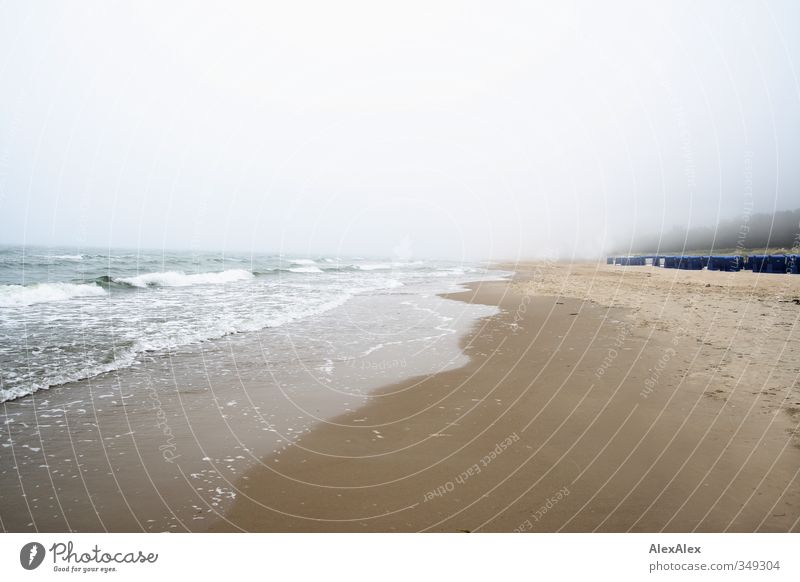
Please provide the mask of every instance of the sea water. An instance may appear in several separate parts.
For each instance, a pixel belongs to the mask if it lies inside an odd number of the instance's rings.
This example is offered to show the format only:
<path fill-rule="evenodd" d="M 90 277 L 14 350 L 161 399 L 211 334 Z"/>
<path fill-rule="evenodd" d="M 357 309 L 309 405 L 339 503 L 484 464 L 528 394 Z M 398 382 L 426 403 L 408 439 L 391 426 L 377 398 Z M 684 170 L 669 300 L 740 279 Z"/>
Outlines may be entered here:
<path fill-rule="evenodd" d="M 0 249 L 0 463 L 0 503 L 4 508 L 1 527 L 11 531 L 200 531 L 224 517 L 249 469 L 265 464 L 277 471 L 283 450 L 302 445 L 302 437 L 316 427 L 348 413 L 356 437 L 381 449 L 382 430 L 362 412 L 368 403 L 404 379 L 412 382 L 467 363 L 459 342 L 478 318 L 495 313 L 497 308 L 440 298 L 439 293 L 463 289 L 461 283 L 505 276 L 482 266 L 455 262 L 258 254 L 16 247 Z M 451 409 L 443 422 L 449 422 L 461 412 Z"/>
<path fill-rule="evenodd" d="M 445 314 L 427 299 L 442 291 L 453 290 L 459 282 L 503 276 L 480 265 L 440 261 L 383 260 L 329 256 L 294 257 L 272 254 L 17 247 L 0 248 L 0 403 L 132 366 L 148 354 L 163 353 L 233 335 L 274 329 L 272 340 L 262 341 L 268 363 L 278 364 L 289 349 L 325 376 L 335 362 L 352 361 L 351 367 L 368 366 L 357 359 L 391 345 L 410 343 L 433 345 L 454 332 L 457 321 L 488 314 L 488 308 L 460 306 L 455 313 Z M 291 347 L 287 347 L 281 328 L 291 329 Z M 368 365 L 385 367 L 399 364 L 381 360 Z"/>

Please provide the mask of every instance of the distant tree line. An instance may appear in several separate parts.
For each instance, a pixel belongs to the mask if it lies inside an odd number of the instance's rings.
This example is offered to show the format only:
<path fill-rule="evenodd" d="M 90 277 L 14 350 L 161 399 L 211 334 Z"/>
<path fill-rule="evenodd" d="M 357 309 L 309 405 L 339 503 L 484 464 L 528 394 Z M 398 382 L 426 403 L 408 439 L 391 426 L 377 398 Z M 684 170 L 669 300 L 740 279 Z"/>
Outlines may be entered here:
<path fill-rule="evenodd" d="M 727 250 L 782 249 L 788 250 L 800 246 L 800 208 L 768 214 L 759 214 L 745 215 L 738 218 L 720 221 L 717 227 L 696 227 L 688 229 L 684 227 L 676 227 L 659 237 L 658 233 L 637 235 L 634 239 L 630 249 L 618 249 L 617 252 L 669 252 Z"/>

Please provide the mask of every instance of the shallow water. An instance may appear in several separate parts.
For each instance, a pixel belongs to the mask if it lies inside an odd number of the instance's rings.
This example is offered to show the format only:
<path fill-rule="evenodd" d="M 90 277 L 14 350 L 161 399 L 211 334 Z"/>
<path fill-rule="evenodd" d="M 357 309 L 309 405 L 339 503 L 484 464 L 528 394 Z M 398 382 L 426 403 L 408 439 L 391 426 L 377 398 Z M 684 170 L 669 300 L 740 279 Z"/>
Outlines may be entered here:
<path fill-rule="evenodd" d="M 97 287 L 103 293 L 21 301 L 0 307 L 2 378 L 7 401 L 0 406 L 0 525 L 7 531 L 164 531 L 201 530 L 221 518 L 237 494 L 236 482 L 267 457 L 278 471 L 281 452 L 313 428 L 378 397 L 374 389 L 411 377 L 423 376 L 463 365 L 467 361 L 459 347 L 460 338 L 478 318 L 496 313 L 496 308 L 447 300 L 436 294 L 459 289 L 459 282 L 503 275 L 474 266 L 353 260 L 262 258 L 231 270 L 227 259 L 209 271 L 210 257 L 202 259 L 193 271 L 188 256 L 156 266 L 154 258 L 136 274 L 129 255 L 119 255 L 122 266 L 99 274 L 96 267 L 74 277 L 62 261 L 97 263 L 99 259 L 69 252 L 70 257 L 26 270 L 24 280 L 11 281 L 7 268 L 3 284 L 40 288 L 59 284 Z M 371 437 L 381 438 L 368 419 L 355 419 Z"/>
<path fill-rule="evenodd" d="M 368 332 L 339 338 L 318 326 L 320 315 L 342 307 L 355 297 L 430 294 L 464 280 L 493 275 L 476 265 L 437 262 L 348 259 L 333 257 L 287 257 L 271 255 L 232 255 L 118 250 L 114 251 L 9 247 L 0 250 L 0 403 L 41 390 L 132 366 L 146 353 L 160 353 L 233 334 L 278 328 L 297 321 L 306 322 L 295 349 L 309 358 L 341 359 L 370 353 L 386 342 L 420 340 L 445 334 L 446 321 L 410 303 L 399 302 L 399 309 L 382 314 L 379 326 L 374 326 L 370 313 L 345 311 L 348 324 Z M 322 334 L 338 348 L 324 351 L 313 340 Z"/>

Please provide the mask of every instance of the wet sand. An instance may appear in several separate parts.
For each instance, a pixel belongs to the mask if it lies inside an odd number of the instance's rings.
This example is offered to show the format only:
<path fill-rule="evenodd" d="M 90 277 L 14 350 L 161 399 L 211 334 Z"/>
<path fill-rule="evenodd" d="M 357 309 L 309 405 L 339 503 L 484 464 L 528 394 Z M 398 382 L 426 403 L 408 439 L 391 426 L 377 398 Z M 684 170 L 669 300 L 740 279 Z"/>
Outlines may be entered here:
<path fill-rule="evenodd" d="M 133 366 L 44 390 L 0 405 L 0 531 L 24 532 L 103 531 L 201 531 L 223 516 L 237 495 L 236 482 L 263 458 L 283 449 L 322 421 L 365 406 L 375 389 L 420 374 L 457 368 L 468 360 L 459 349 L 459 339 L 479 316 L 496 312 L 489 308 L 474 309 L 464 304 L 407 291 L 400 295 L 356 296 L 340 308 L 315 317 L 316 335 L 311 333 L 305 321 L 225 337 L 164 352 L 145 353 Z M 372 335 L 365 338 L 359 322 L 376 321 Z M 324 348 L 335 340 L 339 357 L 328 359 Z M 363 339 L 381 343 L 362 353 Z"/>
<path fill-rule="evenodd" d="M 800 276 L 717 273 L 599 265 L 529 264 L 512 266 L 519 273 L 513 281 L 475 284 L 450 299 L 501 306 L 502 314 L 482 319 L 461 342 L 470 362 L 461 368 L 405 381 L 380 390 L 365 406 L 316 427 L 280 453 L 267 456 L 236 483 L 236 501 L 212 530 L 221 531 L 800 531 L 799 348 Z"/>

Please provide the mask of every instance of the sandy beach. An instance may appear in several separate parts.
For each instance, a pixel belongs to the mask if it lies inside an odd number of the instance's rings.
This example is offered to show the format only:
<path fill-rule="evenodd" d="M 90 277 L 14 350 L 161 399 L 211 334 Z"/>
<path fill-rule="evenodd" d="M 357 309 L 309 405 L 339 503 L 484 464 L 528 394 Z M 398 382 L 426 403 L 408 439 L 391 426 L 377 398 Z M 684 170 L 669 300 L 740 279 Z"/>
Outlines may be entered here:
<path fill-rule="evenodd" d="M 146 353 L 135 366 L 43 391 L 3 404 L 0 476 L 0 527 L 6 531 L 579 531 L 798 531 L 800 527 L 800 394 L 797 387 L 800 277 L 581 264 L 542 263 L 502 266 L 516 273 L 511 279 L 476 282 L 437 299 L 441 284 L 426 299 L 401 286 L 396 293 L 361 296 L 312 320 L 314 333 L 306 322 L 234 335 L 162 353 Z M 325 360 L 301 346 L 359 345 L 366 331 L 366 321 L 382 347 L 357 358 Z"/>
<path fill-rule="evenodd" d="M 461 341 L 469 363 L 458 369 L 412 379 L 379 390 L 364 406 L 314 428 L 278 454 L 270 455 L 238 480 L 236 500 L 213 531 L 566 531 L 783 532 L 800 530 L 800 461 L 797 321 L 800 310 L 800 277 L 580 264 L 543 263 L 511 266 L 518 274 L 511 281 L 476 284 L 449 299 L 500 306 L 501 314 L 482 319 Z"/>

